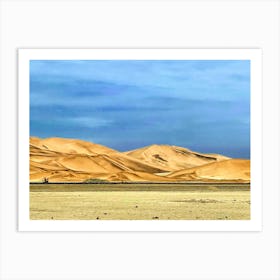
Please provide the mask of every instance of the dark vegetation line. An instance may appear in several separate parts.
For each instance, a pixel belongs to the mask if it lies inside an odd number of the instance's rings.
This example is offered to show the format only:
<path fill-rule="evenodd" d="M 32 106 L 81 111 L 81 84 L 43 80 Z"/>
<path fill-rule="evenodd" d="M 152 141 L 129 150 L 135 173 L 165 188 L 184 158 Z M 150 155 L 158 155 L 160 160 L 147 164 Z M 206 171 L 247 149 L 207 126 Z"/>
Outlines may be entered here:
<path fill-rule="evenodd" d="M 42 182 L 30 182 L 30 185 L 43 185 L 41 184 L 48 185 L 55 185 L 59 184 L 64 185 L 70 185 L 68 184 L 75 185 L 87 184 L 90 185 L 110 185 L 114 184 L 135 185 L 135 184 L 139 185 L 143 184 L 146 185 L 150 185 L 154 184 L 159 185 L 246 185 L 250 186 L 250 183 L 234 182 L 134 182 L 130 181 L 128 182 L 116 182 L 118 181 L 112 182 L 106 182 L 102 181 L 104 182 L 50 182 L 46 183 Z"/>

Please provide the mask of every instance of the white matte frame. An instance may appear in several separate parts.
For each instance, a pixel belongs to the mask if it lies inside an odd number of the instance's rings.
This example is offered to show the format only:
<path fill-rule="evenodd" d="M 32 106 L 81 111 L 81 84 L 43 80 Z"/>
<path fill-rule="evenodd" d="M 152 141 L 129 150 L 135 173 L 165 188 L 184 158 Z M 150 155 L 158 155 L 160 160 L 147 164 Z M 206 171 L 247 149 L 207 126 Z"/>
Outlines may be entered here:
<path fill-rule="evenodd" d="M 112 279 L 125 280 L 140 279 L 173 280 L 280 280 L 280 155 L 279 151 L 280 111 L 279 81 L 280 73 L 280 0 L 274 0 L 137 0 L 126 1 L 112 0 L 0 0 L 0 181 L 0 280 L 108 280 Z M 263 130 L 262 139 L 262 173 L 263 177 L 262 190 L 262 230 L 255 232 L 105 232 L 18 232 L 18 168 L 18 128 L 17 53 L 19 48 L 98 48 L 230 48 L 234 49 L 255 48 L 262 49 L 263 72 L 262 77 L 263 84 L 262 117 Z"/>
<path fill-rule="evenodd" d="M 20 49 L 18 54 L 19 78 L 19 113 L 18 117 L 19 129 L 19 182 L 21 182 L 21 187 L 19 187 L 19 209 L 18 207 L 19 227 L 19 231 L 71 231 L 75 230 L 84 231 L 170 231 L 211 231 L 257 231 L 261 230 L 261 217 L 262 209 L 261 205 L 262 171 L 262 132 L 261 128 L 262 112 L 261 108 L 262 96 L 262 82 L 261 49 L 70 49 Z M 251 207 L 251 216 L 250 220 L 153 220 L 149 221 L 145 220 L 32 220 L 29 217 L 29 121 L 29 89 L 30 73 L 29 68 L 31 60 L 250 60 L 250 102 L 251 120 L 250 124 L 251 132 Z"/>

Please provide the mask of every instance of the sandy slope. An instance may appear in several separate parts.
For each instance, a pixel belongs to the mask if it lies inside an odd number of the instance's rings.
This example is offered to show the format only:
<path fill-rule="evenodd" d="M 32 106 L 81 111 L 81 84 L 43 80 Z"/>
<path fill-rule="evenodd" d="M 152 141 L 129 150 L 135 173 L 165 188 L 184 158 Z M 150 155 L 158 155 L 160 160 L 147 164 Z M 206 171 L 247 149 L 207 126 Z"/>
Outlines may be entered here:
<path fill-rule="evenodd" d="M 34 137 L 30 137 L 30 181 L 35 182 L 41 182 L 45 177 L 51 182 L 80 182 L 89 179 L 101 179 L 109 181 L 160 181 L 168 182 L 192 180 L 250 180 L 250 162 L 242 160 L 227 160 L 228 158 L 218 155 L 200 154 L 181 147 L 162 145 L 154 145 L 133 151 L 122 153 L 104 146 L 84 141 L 72 139 L 54 138 L 41 139 Z"/>
<path fill-rule="evenodd" d="M 176 146 L 160 145 L 153 145 L 145 147 L 135 150 L 126 152 L 126 154 L 130 156 L 140 160 L 147 163 L 159 166 L 163 169 L 168 171 L 172 171 L 182 169 L 189 168 L 206 164 L 212 162 L 228 159 L 228 158 L 221 155 L 212 154 L 205 154 L 194 152 L 188 149 Z"/>
<path fill-rule="evenodd" d="M 186 169 L 181 170 L 173 172 L 167 175 L 167 177 L 179 180 L 211 180 L 229 180 L 246 181 L 250 181 L 250 160 L 240 159 L 231 159 L 227 160 L 216 162 L 211 163 L 197 167 Z"/>

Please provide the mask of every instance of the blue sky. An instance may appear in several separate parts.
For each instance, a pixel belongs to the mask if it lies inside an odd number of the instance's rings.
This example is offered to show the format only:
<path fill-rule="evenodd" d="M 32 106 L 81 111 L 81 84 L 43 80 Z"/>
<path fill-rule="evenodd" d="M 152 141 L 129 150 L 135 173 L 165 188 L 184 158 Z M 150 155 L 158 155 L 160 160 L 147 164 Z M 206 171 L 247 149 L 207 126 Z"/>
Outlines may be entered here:
<path fill-rule="evenodd" d="M 33 60 L 30 63 L 30 135 L 41 137 L 61 137 L 81 139 L 108 146 L 121 151 L 129 150 L 153 144 L 167 144 L 185 147 L 201 152 L 218 153 L 238 158 L 250 158 L 250 61 L 243 60 L 139 60 Z"/>

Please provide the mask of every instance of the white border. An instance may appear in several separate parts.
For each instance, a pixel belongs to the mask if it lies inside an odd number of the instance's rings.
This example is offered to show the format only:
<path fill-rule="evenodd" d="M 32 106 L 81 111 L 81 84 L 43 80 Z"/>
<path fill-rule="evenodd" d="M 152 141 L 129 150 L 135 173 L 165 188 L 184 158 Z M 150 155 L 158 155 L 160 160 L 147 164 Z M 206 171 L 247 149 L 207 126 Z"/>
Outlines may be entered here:
<path fill-rule="evenodd" d="M 18 213 L 18 230 L 21 231 L 262 231 L 262 128 L 262 76 L 261 49 L 18 49 L 18 55 L 19 77 L 19 112 L 18 116 L 19 132 L 18 146 L 19 156 L 18 168 L 19 172 L 18 182 L 22 182 L 18 187 L 19 200 Z M 188 60 L 205 60 L 209 59 L 218 60 L 251 60 L 251 220 L 242 221 L 222 220 L 216 221 L 189 220 L 183 221 L 179 220 L 165 221 L 132 221 L 82 220 L 68 220 L 62 221 L 54 220 L 30 220 L 29 217 L 29 61 L 38 59 L 55 60 L 100 60 L 129 59 L 178 60 L 183 59 Z"/>

